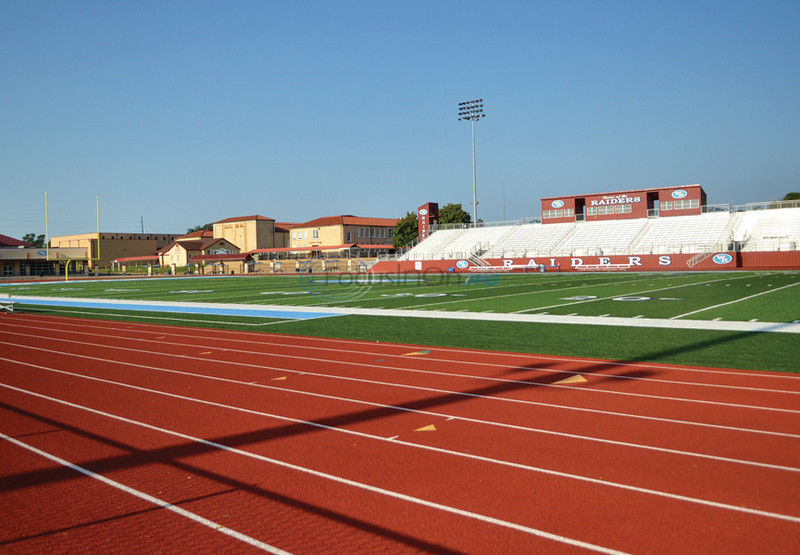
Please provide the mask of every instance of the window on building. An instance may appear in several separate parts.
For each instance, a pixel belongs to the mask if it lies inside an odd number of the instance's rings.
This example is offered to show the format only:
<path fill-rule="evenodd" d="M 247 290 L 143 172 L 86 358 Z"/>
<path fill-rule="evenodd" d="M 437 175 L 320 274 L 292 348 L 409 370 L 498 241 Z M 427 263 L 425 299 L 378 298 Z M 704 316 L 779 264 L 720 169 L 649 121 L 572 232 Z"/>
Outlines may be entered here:
<path fill-rule="evenodd" d="M 319 229 L 314 229 L 312 232 L 312 238 L 317 239 L 319 238 Z"/>
<path fill-rule="evenodd" d="M 347 231 L 346 234 L 346 241 L 347 243 L 351 243 L 352 241 L 351 231 Z"/>
<path fill-rule="evenodd" d="M 699 208 L 699 199 L 683 199 L 674 201 L 674 209 L 677 210 L 696 208 Z"/>
<path fill-rule="evenodd" d="M 670 201 L 660 202 L 660 210 L 663 211 L 668 211 L 672 210 L 672 202 Z"/>

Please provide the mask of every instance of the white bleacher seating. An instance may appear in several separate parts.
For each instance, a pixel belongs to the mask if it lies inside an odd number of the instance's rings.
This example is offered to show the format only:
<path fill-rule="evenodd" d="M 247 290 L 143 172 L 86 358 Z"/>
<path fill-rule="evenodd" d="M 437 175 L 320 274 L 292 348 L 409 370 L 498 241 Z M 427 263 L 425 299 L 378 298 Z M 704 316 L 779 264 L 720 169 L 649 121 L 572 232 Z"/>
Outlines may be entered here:
<path fill-rule="evenodd" d="M 734 240 L 744 243 L 742 251 L 751 251 L 795 250 L 800 242 L 800 208 L 781 208 L 769 210 L 753 210 L 737 214 L 733 235 Z"/>
<path fill-rule="evenodd" d="M 578 256 L 593 255 L 628 254 L 630 245 L 649 220 L 640 217 L 639 219 L 596 221 L 579 223 L 575 225 L 575 232 L 564 241 L 553 254 L 563 256 L 574 255 Z"/>
<path fill-rule="evenodd" d="M 518 257 L 528 257 L 549 255 L 553 248 L 573 229 L 575 224 L 571 223 L 547 224 L 535 223 L 516 226 L 510 234 L 487 251 L 483 256 L 487 258 Z"/>
<path fill-rule="evenodd" d="M 726 250 L 731 239 L 727 230 L 731 221 L 731 214 L 727 212 L 713 212 L 699 215 L 662 217 L 650 220 L 650 224 L 639 239 L 631 247 L 631 252 L 639 254 L 660 254 L 672 252 L 694 253 L 717 249 Z"/>
<path fill-rule="evenodd" d="M 701 253 L 716 250 L 728 250 L 734 240 L 740 243 L 742 250 L 774 251 L 797 250 L 800 245 L 800 208 L 780 208 L 731 213 L 725 210 L 694 215 L 548 224 L 539 223 L 444 230 L 437 231 L 400 258 L 407 260 L 470 258 L 474 253 L 485 259 L 554 256 L 589 256 L 637 254 Z"/>

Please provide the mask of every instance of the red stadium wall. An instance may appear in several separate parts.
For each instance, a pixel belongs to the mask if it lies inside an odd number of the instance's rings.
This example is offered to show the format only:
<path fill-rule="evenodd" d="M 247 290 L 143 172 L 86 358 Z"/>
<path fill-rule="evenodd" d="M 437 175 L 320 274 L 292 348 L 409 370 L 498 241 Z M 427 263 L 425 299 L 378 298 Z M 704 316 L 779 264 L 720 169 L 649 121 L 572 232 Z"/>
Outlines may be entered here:
<path fill-rule="evenodd" d="M 633 255 L 513 258 L 499 259 L 486 259 L 490 266 L 486 271 L 533 271 L 544 265 L 546 271 L 559 271 L 563 272 L 617 270 L 642 271 L 735 270 L 739 268 L 737 254 L 732 252 L 720 252 L 690 267 L 688 262 L 696 255 L 690 254 Z M 479 267 L 466 260 L 425 260 L 423 261 L 388 261 L 380 262 L 372 267 L 372 271 L 378 273 L 443 271 L 448 272 L 475 272 Z"/>
<path fill-rule="evenodd" d="M 785 251 L 781 252 L 744 252 L 738 253 L 742 269 L 755 270 L 772 270 L 791 269 L 796 270 L 800 269 L 800 251 Z"/>
<path fill-rule="evenodd" d="M 763 270 L 800 269 L 800 250 L 786 252 L 719 252 L 692 266 L 688 264 L 695 254 L 625 255 L 599 256 L 487 259 L 491 267 L 485 271 L 508 271 L 512 272 L 537 271 L 542 264 L 547 272 L 557 271 L 564 272 L 589 271 L 690 271 Z M 443 272 L 456 272 L 473 273 L 480 268 L 467 260 L 445 260 L 403 261 L 382 261 L 373 266 L 371 271 L 377 273 Z"/>

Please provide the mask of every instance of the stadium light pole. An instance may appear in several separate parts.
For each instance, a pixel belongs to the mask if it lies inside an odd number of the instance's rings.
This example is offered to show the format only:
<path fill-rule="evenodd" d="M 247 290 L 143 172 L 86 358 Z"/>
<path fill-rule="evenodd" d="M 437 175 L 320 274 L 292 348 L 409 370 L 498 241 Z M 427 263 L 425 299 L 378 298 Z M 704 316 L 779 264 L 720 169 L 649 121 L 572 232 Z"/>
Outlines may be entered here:
<path fill-rule="evenodd" d="M 483 99 L 466 101 L 458 103 L 458 121 L 467 120 L 471 121 L 472 127 L 472 159 L 473 181 L 473 209 L 474 227 L 477 227 L 478 216 L 477 212 L 476 175 L 476 124 L 479 119 L 485 116 L 483 108 Z"/>

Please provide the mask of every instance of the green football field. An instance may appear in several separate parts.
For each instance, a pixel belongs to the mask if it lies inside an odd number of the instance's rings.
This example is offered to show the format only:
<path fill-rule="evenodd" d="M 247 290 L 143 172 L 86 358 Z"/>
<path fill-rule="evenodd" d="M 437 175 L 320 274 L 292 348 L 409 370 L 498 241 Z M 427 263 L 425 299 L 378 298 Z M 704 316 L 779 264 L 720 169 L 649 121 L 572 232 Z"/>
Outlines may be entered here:
<path fill-rule="evenodd" d="M 1 291 L 16 295 L 207 302 L 299 306 L 315 306 L 515 313 L 657 318 L 781 322 L 792 322 L 800 318 L 800 272 L 736 273 L 524 274 L 440 274 L 395 276 L 366 274 L 330 275 L 162 278 L 57 282 L 34 284 L 13 284 L 3 287 Z"/>
<path fill-rule="evenodd" d="M 315 275 L 158 278 L 7 284 L 0 291 L 9 295 L 229 303 L 291 306 L 346 307 L 443 311 L 597 316 L 675 320 L 675 329 L 638 327 L 448 320 L 391 316 L 349 315 L 301 321 L 293 320 L 114 311 L 107 309 L 77 309 L 23 305 L 18 309 L 86 317 L 119 318 L 155 323 L 210 326 L 237 329 L 409 343 L 589 357 L 787 371 L 800 371 L 800 339 L 799 334 L 679 329 L 680 320 L 713 320 L 789 324 L 800 320 L 800 272 L 672 273 L 512 274 L 474 275 L 455 274 L 407 275 Z"/>

